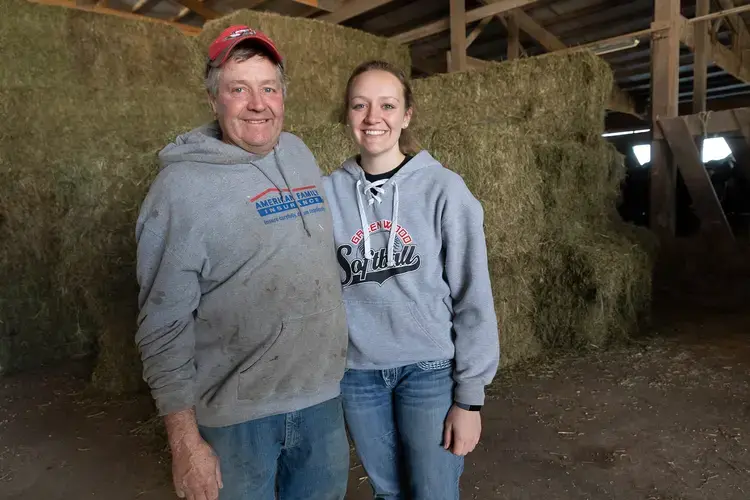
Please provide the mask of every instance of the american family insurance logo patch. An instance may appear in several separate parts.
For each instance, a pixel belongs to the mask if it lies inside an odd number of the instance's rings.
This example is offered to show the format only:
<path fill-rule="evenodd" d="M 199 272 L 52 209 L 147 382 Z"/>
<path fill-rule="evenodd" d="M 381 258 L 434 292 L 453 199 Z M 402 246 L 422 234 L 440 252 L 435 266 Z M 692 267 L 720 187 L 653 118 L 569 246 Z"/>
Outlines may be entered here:
<path fill-rule="evenodd" d="M 259 216 L 263 219 L 265 224 L 271 224 L 285 220 L 297 219 L 300 211 L 304 215 L 325 211 L 324 202 L 315 185 L 291 189 L 269 188 L 258 194 L 247 199 L 254 205 Z"/>

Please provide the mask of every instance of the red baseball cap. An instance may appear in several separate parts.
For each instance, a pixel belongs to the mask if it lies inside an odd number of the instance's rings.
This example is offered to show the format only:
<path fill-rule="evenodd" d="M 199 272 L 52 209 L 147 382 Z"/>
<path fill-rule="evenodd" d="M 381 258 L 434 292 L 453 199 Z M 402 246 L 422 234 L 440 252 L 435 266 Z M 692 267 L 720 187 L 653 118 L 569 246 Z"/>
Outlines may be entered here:
<path fill-rule="evenodd" d="M 217 67 L 224 63 L 235 46 L 239 43 L 248 40 L 254 41 L 266 48 L 277 64 L 283 63 L 283 58 L 273 42 L 273 41 L 260 31 L 244 25 L 234 25 L 225 29 L 212 43 L 209 48 L 209 65 Z"/>

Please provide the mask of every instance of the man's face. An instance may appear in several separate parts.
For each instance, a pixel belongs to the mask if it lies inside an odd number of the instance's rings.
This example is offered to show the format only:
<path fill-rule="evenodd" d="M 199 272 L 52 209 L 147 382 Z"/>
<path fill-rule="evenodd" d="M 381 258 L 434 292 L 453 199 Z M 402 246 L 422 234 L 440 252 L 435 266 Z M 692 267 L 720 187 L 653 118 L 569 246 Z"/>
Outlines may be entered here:
<path fill-rule="evenodd" d="M 220 75 L 217 95 L 210 99 L 212 108 L 216 114 L 223 133 L 223 140 L 255 154 L 265 154 L 271 151 L 277 143 L 283 127 L 284 105 L 282 86 L 276 66 L 273 62 L 263 56 L 255 56 L 242 62 L 230 60 L 223 65 Z"/>

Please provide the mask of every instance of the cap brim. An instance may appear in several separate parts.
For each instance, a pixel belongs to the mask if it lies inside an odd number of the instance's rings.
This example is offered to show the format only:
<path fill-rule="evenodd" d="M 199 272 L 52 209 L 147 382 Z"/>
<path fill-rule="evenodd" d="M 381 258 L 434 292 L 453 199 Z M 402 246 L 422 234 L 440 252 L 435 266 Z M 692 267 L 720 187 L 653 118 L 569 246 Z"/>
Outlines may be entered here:
<path fill-rule="evenodd" d="M 249 36 L 239 37 L 231 42 L 218 56 L 208 62 L 208 65 L 214 67 L 220 67 L 227 59 L 232 50 L 240 43 L 247 41 L 252 41 L 264 47 L 269 54 L 273 57 L 275 63 L 279 64 L 283 64 L 283 59 L 278 51 L 271 43 L 256 36 L 248 35 Z"/>

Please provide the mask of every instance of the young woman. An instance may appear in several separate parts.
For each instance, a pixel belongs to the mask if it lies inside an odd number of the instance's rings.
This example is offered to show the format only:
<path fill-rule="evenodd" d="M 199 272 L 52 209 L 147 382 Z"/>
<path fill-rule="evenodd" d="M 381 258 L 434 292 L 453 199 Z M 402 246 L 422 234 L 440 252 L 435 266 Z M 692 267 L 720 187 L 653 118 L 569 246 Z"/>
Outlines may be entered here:
<path fill-rule="evenodd" d="M 498 333 L 489 276 L 481 205 L 468 190 L 461 177 L 440 165 L 427 151 L 418 152 L 407 131 L 415 112 L 411 88 L 402 71 L 383 61 L 370 61 L 359 66 L 349 78 L 345 98 L 347 126 L 359 147 L 359 155 L 350 158 L 324 181 L 333 216 L 336 256 L 339 262 L 349 327 L 349 346 L 342 390 L 346 422 L 377 499 L 457 500 L 464 455 L 472 451 L 479 439 L 482 424 L 479 411 L 484 400 L 484 389 L 496 373 L 499 356 Z"/>

